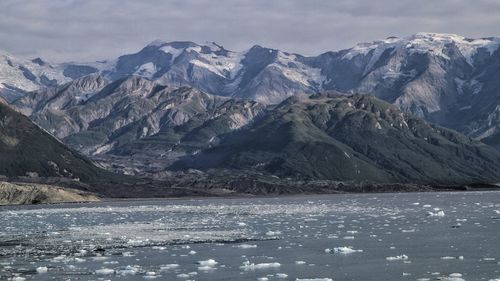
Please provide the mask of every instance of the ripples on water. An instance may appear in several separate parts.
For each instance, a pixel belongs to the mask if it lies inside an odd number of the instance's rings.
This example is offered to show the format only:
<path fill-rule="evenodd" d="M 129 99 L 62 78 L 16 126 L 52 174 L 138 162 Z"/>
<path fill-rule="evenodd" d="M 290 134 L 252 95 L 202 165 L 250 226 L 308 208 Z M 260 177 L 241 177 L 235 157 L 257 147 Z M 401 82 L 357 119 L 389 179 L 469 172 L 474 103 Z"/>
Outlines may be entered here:
<path fill-rule="evenodd" d="M 341 195 L 265 198 L 134 201 L 42 206 L 22 206 L 0 207 L 0 280 L 141 280 L 148 279 L 171 280 L 291 280 L 313 278 L 320 280 L 490 280 L 500 277 L 500 192 L 471 192 L 467 193 L 436 193 Z"/>

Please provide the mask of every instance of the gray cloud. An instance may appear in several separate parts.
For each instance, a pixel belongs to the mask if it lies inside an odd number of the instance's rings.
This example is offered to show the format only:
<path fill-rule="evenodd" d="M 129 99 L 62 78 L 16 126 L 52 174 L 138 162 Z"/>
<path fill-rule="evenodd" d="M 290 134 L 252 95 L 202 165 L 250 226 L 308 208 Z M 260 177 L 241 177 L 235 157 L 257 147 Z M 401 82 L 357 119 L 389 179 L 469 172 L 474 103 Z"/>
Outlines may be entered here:
<path fill-rule="evenodd" d="M 256 44 L 309 55 L 349 47 L 358 42 L 370 41 L 391 36 L 404 36 L 421 31 L 455 33 L 470 37 L 482 37 L 498 35 L 497 28 L 500 24 L 500 2 L 496 0 L 376 0 L 177 0 L 1 0 L 0 5 L 0 48 L 11 53 L 27 57 L 39 56 L 57 61 L 77 60 L 84 61 L 111 58 L 124 53 L 135 52 L 153 39 L 172 40 L 188 40 L 197 42 L 216 41 L 229 49 L 242 50 Z"/>

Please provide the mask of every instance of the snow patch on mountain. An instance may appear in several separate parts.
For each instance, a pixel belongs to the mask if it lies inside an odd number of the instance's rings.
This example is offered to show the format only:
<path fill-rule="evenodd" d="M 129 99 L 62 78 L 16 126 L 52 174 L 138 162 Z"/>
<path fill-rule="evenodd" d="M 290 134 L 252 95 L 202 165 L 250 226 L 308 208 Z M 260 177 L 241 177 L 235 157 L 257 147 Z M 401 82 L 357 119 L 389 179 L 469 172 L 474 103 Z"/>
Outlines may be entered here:
<path fill-rule="evenodd" d="M 400 39 L 395 37 L 390 37 L 384 40 L 375 41 L 370 43 L 361 43 L 350 49 L 349 50 L 343 57 L 343 59 L 345 59 L 350 60 L 359 55 L 366 55 L 371 51 L 378 49 L 380 54 L 386 49 L 390 47 L 393 47 L 396 43 L 400 42 Z"/>
<path fill-rule="evenodd" d="M 190 63 L 199 67 L 205 68 L 211 72 L 225 78 L 233 79 L 235 77 L 242 67 L 241 61 L 244 57 L 244 53 L 227 52 L 227 56 L 222 55 L 218 55 L 214 53 L 207 54 L 199 53 L 199 58 L 191 60 Z"/>
<path fill-rule="evenodd" d="M 491 55 L 498 49 L 500 42 L 500 38 L 483 39 L 469 39 L 459 35 L 451 34 L 425 33 L 417 33 L 416 35 L 410 36 L 407 40 L 410 42 L 408 47 L 418 52 L 424 53 L 429 52 L 436 54 L 444 58 L 449 59 L 443 52 L 447 45 L 455 45 L 459 50 L 469 64 L 473 65 L 474 61 L 473 60 L 474 56 L 480 48 L 486 48 Z"/>
<path fill-rule="evenodd" d="M 137 75 L 139 75 L 145 77 L 152 77 L 157 71 L 156 65 L 154 63 L 150 62 L 140 66 L 135 73 Z"/>
<path fill-rule="evenodd" d="M 166 45 L 162 47 L 161 46 L 160 50 L 166 53 L 168 53 L 172 55 L 171 63 L 173 63 L 177 57 L 183 53 L 184 51 L 184 49 L 180 48 L 182 49 L 175 48 L 169 45 Z"/>
<path fill-rule="evenodd" d="M 409 54 L 417 53 L 424 54 L 429 53 L 442 58 L 449 60 L 449 56 L 444 52 L 448 46 L 455 45 L 466 60 L 472 66 L 474 62 L 474 55 L 482 48 L 486 49 L 491 56 L 500 46 L 500 37 L 473 39 L 469 39 L 462 36 L 451 34 L 425 33 L 421 32 L 404 38 L 390 37 L 384 40 L 375 41 L 370 43 L 361 43 L 350 49 L 347 52 L 342 58 L 346 60 L 350 60 L 360 55 L 365 56 L 372 52 L 372 56 L 368 65 L 371 66 L 376 63 L 385 50 L 392 48 L 399 50 L 406 49 Z"/>
<path fill-rule="evenodd" d="M 17 58 L 3 51 L 0 55 L 0 83 L 5 85 L 2 87 L 8 86 L 13 87 L 27 91 L 31 91 L 39 89 L 41 85 L 53 82 L 59 84 L 71 81 L 71 79 L 63 75 L 63 67 L 60 65 L 53 65 L 45 64 L 41 65 L 28 60 Z"/>
<path fill-rule="evenodd" d="M 275 67 L 281 71 L 286 78 L 290 80 L 304 85 L 310 87 L 317 87 L 322 85 L 326 78 L 321 73 L 321 69 L 317 68 L 314 68 L 304 64 L 298 60 L 296 55 L 278 51 L 277 61 L 271 64 L 270 63 L 270 67 Z"/>

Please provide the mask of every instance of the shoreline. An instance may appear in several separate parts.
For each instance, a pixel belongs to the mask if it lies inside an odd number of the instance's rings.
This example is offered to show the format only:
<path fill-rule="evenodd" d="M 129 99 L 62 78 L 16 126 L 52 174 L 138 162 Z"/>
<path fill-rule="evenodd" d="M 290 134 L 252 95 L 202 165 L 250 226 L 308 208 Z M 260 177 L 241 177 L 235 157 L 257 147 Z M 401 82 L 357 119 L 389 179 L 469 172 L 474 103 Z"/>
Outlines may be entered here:
<path fill-rule="evenodd" d="M 0 211 L 3 207 L 24 206 L 50 206 L 73 205 L 81 204 L 80 205 L 107 203 L 137 202 L 146 201 L 150 202 L 171 201 L 185 201 L 211 199 L 225 200 L 258 199 L 299 198 L 323 196 L 348 195 L 368 195 L 393 194 L 416 194 L 433 193 L 438 194 L 461 193 L 490 192 L 500 192 L 500 186 L 493 188 L 454 189 L 438 189 L 426 190 L 404 191 L 391 191 L 369 192 L 342 192 L 320 193 L 297 193 L 275 194 L 242 194 L 195 196 L 183 196 L 161 197 L 101 197 L 95 195 L 98 200 L 80 201 L 57 202 L 53 202 L 29 204 L 0 204 Z M 67 189 L 63 187 L 57 186 L 55 188 Z"/>

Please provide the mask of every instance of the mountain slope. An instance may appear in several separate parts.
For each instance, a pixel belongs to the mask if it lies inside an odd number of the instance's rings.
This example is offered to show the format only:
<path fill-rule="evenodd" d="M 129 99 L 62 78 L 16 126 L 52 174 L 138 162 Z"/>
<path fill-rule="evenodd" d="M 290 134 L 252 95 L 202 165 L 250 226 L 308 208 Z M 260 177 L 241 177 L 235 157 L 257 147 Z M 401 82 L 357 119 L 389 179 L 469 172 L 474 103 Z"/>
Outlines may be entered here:
<path fill-rule="evenodd" d="M 194 156 L 188 157 L 174 164 L 172 168 L 183 169 L 191 167 L 205 169 L 212 168 L 255 169 L 285 177 L 297 177 L 319 179 L 348 180 L 365 180 L 385 182 L 412 182 L 442 184 L 498 181 L 500 177 L 500 154 L 490 147 L 443 128 L 432 125 L 403 113 L 387 103 L 370 96 L 362 95 L 344 96 L 330 93 L 320 95 L 291 97 L 254 123 L 222 140 L 221 144 Z"/>
<path fill-rule="evenodd" d="M 69 149 L 63 144 L 34 124 L 26 117 L 14 111 L 0 102 L 0 175 L 9 177 L 24 176 L 28 173 L 35 173 L 42 177 L 58 177 L 77 178 L 83 181 L 88 181 L 104 175 L 104 171 L 96 167 L 93 163 L 77 153 Z"/>

